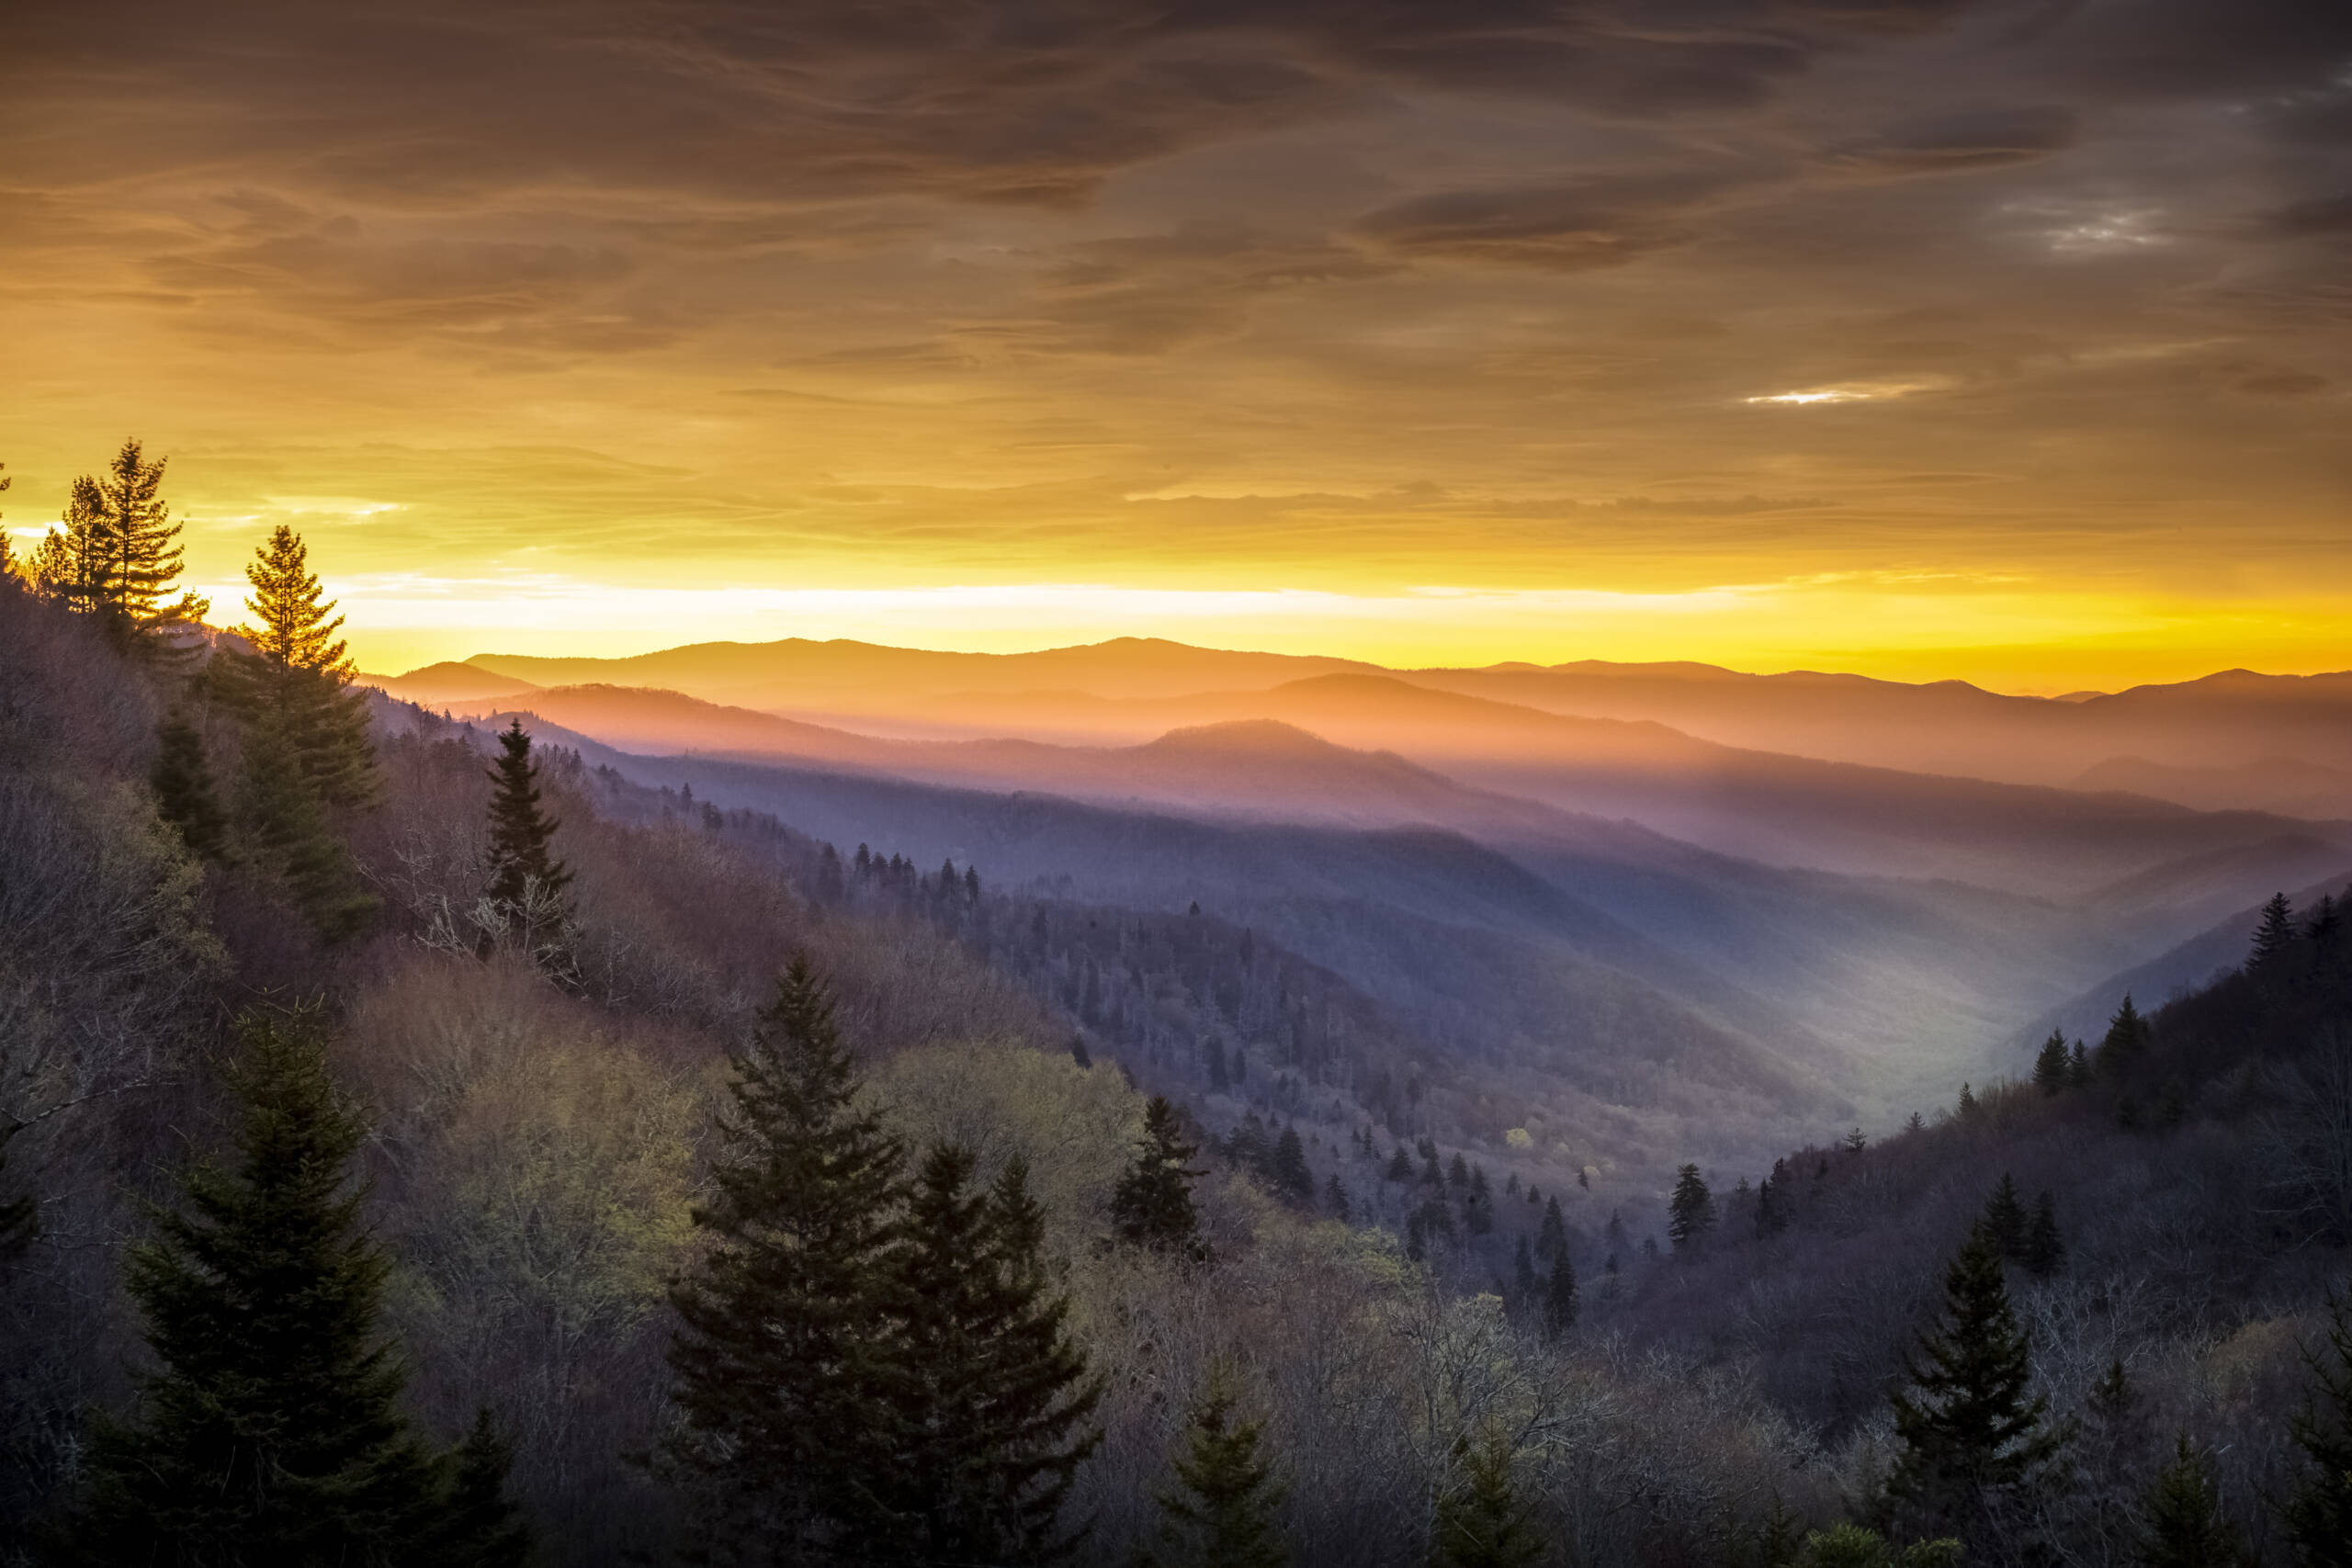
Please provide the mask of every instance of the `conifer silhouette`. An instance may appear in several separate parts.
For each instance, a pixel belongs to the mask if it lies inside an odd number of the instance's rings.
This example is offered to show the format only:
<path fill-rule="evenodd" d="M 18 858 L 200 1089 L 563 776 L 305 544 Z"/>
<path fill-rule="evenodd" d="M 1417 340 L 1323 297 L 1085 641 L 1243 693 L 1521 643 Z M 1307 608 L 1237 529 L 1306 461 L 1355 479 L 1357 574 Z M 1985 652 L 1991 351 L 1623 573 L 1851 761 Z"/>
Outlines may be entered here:
<path fill-rule="evenodd" d="M 1140 1568 L 1282 1568 L 1289 1554 L 1281 1542 L 1277 1512 L 1285 1495 L 1261 1448 L 1265 1422 L 1237 1417 L 1232 1374 L 1221 1364 L 1214 1368 L 1190 1415 L 1182 1451 L 1170 1459 L 1176 1484 L 1154 1495 L 1161 1515 L 1157 1541 L 1139 1555 Z"/>
<path fill-rule="evenodd" d="M 1204 1256 L 1190 1185 L 1202 1173 L 1188 1167 L 1199 1149 L 1183 1139 L 1181 1120 L 1173 1105 L 1164 1097 L 1154 1096 L 1146 1104 L 1143 1133 L 1132 1163 L 1121 1178 L 1111 1200 L 1114 1235 L 1123 1243 L 1195 1257 Z"/>
<path fill-rule="evenodd" d="M 552 854 L 551 839 L 559 823 L 541 809 L 537 769 L 531 759 L 532 740 L 517 716 L 498 737 L 501 751 L 489 774 L 495 785 L 490 810 L 488 897 L 509 909 L 520 910 L 560 899 L 571 878 L 568 867 Z"/>
<path fill-rule="evenodd" d="M 307 547 L 300 535 L 280 524 L 246 565 L 252 623 L 237 629 L 253 645 L 251 653 L 226 651 L 216 660 L 214 683 L 225 700 L 254 726 L 274 728 L 292 757 L 305 784 L 325 804 L 350 807 L 370 804 L 381 794 L 365 695 L 348 685 L 356 671 L 344 642 L 334 637 L 342 624 L 308 566 Z"/>
<path fill-rule="evenodd" d="M 2137 1560 L 2142 1568 L 2236 1568 L 2247 1561 L 2244 1540 L 2222 1514 L 2219 1491 L 2205 1456 L 2183 1432 L 2177 1438 L 2174 1457 L 2160 1470 L 2147 1495 L 2143 1510 L 2145 1517 Z"/>
<path fill-rule="evenodd" d="M 186 1208 L 163 1215 L 159 1236 L 131 1253 L 128 1288 L 143 1313 L 155 1367 L 142 1376 L 136 1416 L 100 1422 L 92 1434 L 82 1494 L 53 1543 L 61 1559 L 96 1563 L 339 1562 L 388 1564 L 510 1563 L 511 1516 L 503 1506 L 503 1451 L 436 1458 L 412 1433 L 398 1408 L 403 1369 L 380 1329 L 380 1299 L 390 1263 L 367 1233 L 347 1169 L 367 1129 L 330 1081 L 324 1052 L 308 1019 L 246 1016 L 231 1082 L 244 1106 L 233 1173 L 203 1164 L 187 1178 Z"/>
<path fill-rule="evenodd" d="M 158 753 L 149 777 L 160 817 L 176 829 L 191 852 L 204 859 L 218 859 L 225 852 L 227 823 L 217 793 L 200 733 L 185 714 L 175 711 L 163 721 L 158 731 Z"/>
<path fill-rule="evenodd" d="M 1676 1186 L 1669 1199 L 1668 1235 L 1677 1252 L 1697 1248 L 1713 1224 L 1715 1216 L 1712 1196 L 1695 1164 L 1685 1164 L 1679 1169 Z"/>
<path fill-rule="evenodd" d="M 794 961 L 745 1048 L 731 1055 L 730 1111 L 719 1120 L 709 1200 L 691 1216 L 714 1244 L 669 1291 L 679 1322 L 669 1355 L 681 1427 L 662 1456 L 700 1493 L 704 1544 L 727 1558 L 783 1560 L 800 1548 L 861 1540 L 878 1513 L 867 1480 L 887 1461 L 891 1437 L 887 1271 L 899 1241 L 903 1151 L 876 1116 L 857 1107 L 861 1080 L 838 1036 L 830 993 L 805 961 Z"/>
<path fill-rule="evenodd" d="M 2064 1446 L 2067 1433 L 2045 1423 L 2046 1399 L 2030 1393 L 2030 1372 L 2026 1336 L 2018 1324 L 2003 1280 L 2000 1243 L 1986 1225 L 1978 1224 L 1948 1269 L 1940 1320 L 1919 1336 L 1918 1359 L 1906 1364 L 1910 1387 L 1892 1398 L 1897 1435 L 1903 1446 L 1888 1487 L 1897 1509 L 1919 1524 L 1951 1528 L 1965 1538 L 1981 1524 L 1989 1501 L 2032 1480 Z"/>
<path fill-rule="evenodd" d="M 1578 1311 L 1577 1285 L 1573 1265 L 1565 1247 L 1554 1258 L 1544 1294 L 1543 1323 L 1546 1337 L 1558 1338 L 1575 1326 Z"/>
<path fill-rule="evenodd" d="M 1432 1559 L 1435 1568 L 1527 1568 L 1543 1555 L 1544 1542 L 1532 1526 L 1512 1482 L 1512 1450 L 1498 1432 L 1488 1430 L 1476 1443 L 1459 1438 L 1453 1450 L 1453 1481 L 1440 1495 L 1436 1514 Z"/>

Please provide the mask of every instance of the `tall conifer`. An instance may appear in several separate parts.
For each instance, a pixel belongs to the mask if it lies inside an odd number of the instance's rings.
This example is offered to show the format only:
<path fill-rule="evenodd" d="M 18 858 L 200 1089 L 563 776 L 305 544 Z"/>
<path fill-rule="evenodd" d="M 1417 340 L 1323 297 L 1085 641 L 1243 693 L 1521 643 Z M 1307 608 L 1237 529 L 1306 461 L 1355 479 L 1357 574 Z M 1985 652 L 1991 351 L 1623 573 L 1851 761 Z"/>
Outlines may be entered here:
<path fill-rule="evenodd" d="M 1441 1493 L 1436 1512 L 1432 1560 L 1433 1568 L 1527 1568 L 1543 1555 L 1544 1542 L 1529 1521 L 1527 1511 L 1513 1484 L 1513 1451 L 1498 1432 L 1488 1431 L 1476 1444 L 1463 1438 L 1455 1444 L 1452 1482 Z"/>
<path fill-rule="evenodd" d="M 2005 1287 L 1999 1242 L 1981 1223 L 1948 1268 L 1942 1317 L 1919 1336 L 1918 1359 L 1906 1365 L 1910 1386 L 1892 1398 L 1897 1435 L 1903 1446 L 1888 1490 L 1898 1510 L 1918 1524 L 1951 1527 L 1965 1537 L 1979 1527 L 1993 1498 L 2023 1486 L 2060 1451 L 2066 1435 L 2045 1423 L 2046 1399 L 2031 1393 L 2028 1338 L 2017 1321 Z"/>
<path fill-rule="evenodd" d="M 2305 1352 L 2312 1381 L 2305 1404 L 2290 1421 L 2290 1434 L 2310 1472 L 2282 1510 L 2298 1568 L 2352 1568 L 2352 1293 L 2329 1298 L 2329 1320 L 2321 1345 Z"/>
<path fill-rule="evenodd" d="M 1192 1408 L 1182 1451 L 1170 1458 L 1175 1484 L 1154 1494 L 1161 1517 L 1155 1542 L 1139 1554 L 1140 1568 L 1281 1568 L 1289 1559 L 1281 1539 L 1278 1511 L 1285 1495 L 1261 1449 L 1265 1422 L 1238 1417 L 1231 1372 L 1221 1364 L 1213 1368 L 1203 1392 Z"/>
<path fill-rule="evenodd" d="M 2111 1079 L 2125 1076 L 2139 1061 L 2148 1042 L 2150 1031 L 2146 1021 L 2137 1009 L 2132 997 L 2127 991 L 2110 1021 L 2095 1057 L 2099 1075 Z"/>
<path fill-rule="evenodd" d="M 159 726 L 157 755 L 149 777 L 160 817 L 176 829 L 191 852 L 207 859 L 217 859 L 225 852 L 226 819 L 218 796 L 200 733 L 185 714 L 175 711 Z"/>
<path fill-rule="evenodd" d="M 2300 934 L 2290 901 L 2279 892 L 2264 904 L 2252 940 L 2245 967 L 2248 974 L 2261 975 L 2274 971 L 2290 955 Z"/>
<path fill-rule="evenodd" d="M 2069 1085 L 2069 1067 L 2067 1045 L 2062 1032 L 2054 1031 L 2039 1049 L 2032 1069 L 2032 1082 L 2047 1096 L 2056 1096 Z"/>
<path fill-rule="evenodd" d="M 1046 1562 L 1068 1558 L 1081 1544 L 1088 1524 L 1066 1528 L 1060 1517 L 1077 1469 L 1101 1439 L 1089 1424 L 1102 1394 L 1068 1330 L 1069 1301 L 1050 1292 L 1043 1255 L 1043 1214 L 1027 1190 L 1025 1168 L 1015 1160 L 987 1190 L 975 1190 L 972 1151 L 951 1144 L 933 1147 L 915 1176 L 892 1278 L 902 1358 L 892 1371 L 897 1423 L 888 1462 L 871 1476 L 893 1517 L 867 1554 L 907 1564 Z"/>
<path fill-rule="evenodd" d="M 534 900 L 560 900 L 571 879 L 568 867 L 552 854 L 551 840 L 558 822 L 542 810 L 537 769 L 531 760 L 532 740 L 517 716 L 498 737 L 501 751 L 489 774 L 495 787 L 490 807 L 488 897 L 510 909 L 532 908 Z"/>
<path fill-rule="evenodd" d="M 903 1151 L 875 1115 L 859 1108 L 860 1077 L 838 1036 L 830 994 L 805 961 L 793 962 L 746 1047 L 731 1055 L 730 1111 L 719 1120 L 709 1201 L 692 1213 L 713 1245 L 669 1291 L 679 1321 L 670 1353 L 680 1427 L 662 1456 L 698 1490 L 704 1544 L 724 1562 L 792 1562 L 805 1550 L 861 1543 L 880 1517 L 872 1483 L 888 1462 L 894 1434 L 888 1402 L 895 1350 L 885 1317 L 895 1304 L 886 1282 L 899 1236 Z"/>
<path fill-rule="evenodd" d="M 1677 1252 L 1696 1249 L 1713 1224 L 1715 1217 L 1712 1195 L 1696 1165 L 1685 1164 L 1679 1170 L 1677 1182 L 1669 1200 L 1668 1235 Z"/>
<path fill-rule="evenodd" d="M 226 652 L 218 661 L 217 685 L 252 722 L 277 729 L 309 787 L 327 805 L 356 806 L 371 803 L 381 792 L 364 694 L 349 688 L 355 671 L 345 643 L 334 636 L 343 623 L 309 569 L 306 546 L 299 534 L 280 524 L 246 566 L 252 623 L 238 630 L 253 646 L 252 653 Z"/>
<path fill-rule="evenodd" d="M 1565 1247 L 1555 1256 L 1545 1290 L 1543 1320 L 1546 1337 L 1560 1337 L 1575 1326 L 1578 1310 L 1577 1284 L 1572 1262 Z"/>
<path fill-rule="evenodd" d="M 347 1168 L 365 1134 L 364 1122 L 331 1085 L 324 1052 L 306 1020 L 246 1017 L 232 1082 L 243 1104 L 234 1173 L 201 1165 L 187 1179 L 186 1208 L 163 1216 L 159 1236 L 131 1253 L 128 1288 L 143 1313 L 154 1367 L 141 1377 L 141 1407 L 133 1420 L 100 1422 L 92 1435 L 82 1495 L 57 1537 L 61 1557 L 107 1564 L 326 1563 L 395 1565 L 515 1562 L 495 1550 L 500 1536 L 466 1528 L 503 1486 L 503 1457 L 492 1454 L 469 1472 L 459 1459 L 436 1459 L 415 1438 L 397 1406 L 404 1371 L 380 1328 L 380 1296 L 390 1264 L 367 1233 Z M 450 1478 L 468 1472 L 471 1510 L 458 1506 Z"/>
<path fill-rule="evenodd" d="M 2177 1438 L 2175 1455 L 2159 1472 L 2143 1507 L 2145 1519 L 2135 1562 L 2143 1568 L 2237 1568 L 2248 1560 L 2242 1536 L 2224 1516 L 2209 1461 L 2184 1433 Z"/>
<path fill-rule="evenodd" d="M 1190 1185 L 1202 1172 L 1188 1166 L 1199 1148 L 1184 1140 L 1180 1114 L 1165 1097 L 1154 1096 L 1146 1104 L 1143 1132 L 1131 1164 L 1120 1179 L 1112 1199 L 1113 1229 L 1118 1240 L 1128 1245 L 1198 1257 L 1204 1254 Z"/>

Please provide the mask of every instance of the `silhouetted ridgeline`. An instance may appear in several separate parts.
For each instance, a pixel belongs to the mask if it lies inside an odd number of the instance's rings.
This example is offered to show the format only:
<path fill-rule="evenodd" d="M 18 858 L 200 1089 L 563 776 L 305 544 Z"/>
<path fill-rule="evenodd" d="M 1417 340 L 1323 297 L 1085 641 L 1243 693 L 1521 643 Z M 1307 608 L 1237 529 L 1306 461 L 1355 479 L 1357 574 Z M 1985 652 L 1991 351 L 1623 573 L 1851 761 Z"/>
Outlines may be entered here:
<path fill-rule="evenodd" d="M 204 1327 L 141 1339 L 176 1310 L 128 1259 L 188 1198 L 193 1161 L 275 1180 L 256 1105 L 335 1157 L 347 1112 L 356 1188 L 311 1194 L 324 1235 L 339 1192 L 357 1193 L 352 1257 L 381 1252 L 337 1297 L 407 1368 L 386 1405 L 413 1435 L 411 1506 L 516 1561 L 485 1499 L 512 1495 L 548 1563 L 656 1557 L 754 1516 L 845 1561 L 1022 1561 L 1063 1529 L 1079 1562 L 1206 1561 L 1158 1494 L 1212 1497 L 1299 1563 L 1772 1563 L 1883 1561 L 1860 1536 L 1798 1542 L 1848 1520 L 1901 1540 L 1959 1537 L 1974 1562 L 2136 1562 L 2194 1493 L 2275 1562 L 2334 1561 L 2298 1542 L 2346 1412 L 2320 1392 L 2299 1439 L 2289 1420 L 2336 1358 L 2321 1304 L 2352 1243 L 2352 978 L 2324 910 L 2271 921 L 2261 963 L 2044 1066 L 1894 1138 L 1791 1153 L 1773 1172 L 1687 1169 L 1673 1194 L 1596 1195 L 1555 1155 L 1540 1191 L 1516 1164 L 1514 1063 L 1457 1056 L 1425 1023 L 1251 922 L 994 887 L 988 865 L 918 866 L 627 781 L 511 738 L 497 786 L 489 734 L 379 706 L 370 786 L 337 797 L 302 761 L 345 742 L 278 730 L 201 675 L 129 653 L 91 615 L 0 582 L 0 1553 L 67 1555 L 91 1511 L 121 1454 L 169 1454 L 157 1371 L 198 1378 Z M 734 1092 L 766 1060 L 804 1095 L 836 1025 L 853 1113 L 905 1150 L 867 1198 L 880 1251 L 838 1283 L 875 1380 L 814 1387 L 787 1358 L 771 1374 L 842 1416 L 843 1442 L 783 1479 L 729 1468 L 729 1401 L 673 1400 L 695 1385 L 669 1281 L 722 1279 L 727 1204 L 797 1201 L 813 1187 L 729 1185 L 763 1150 L 793 1169 L 792 1122 Z M 1062 1438 L 1009 1436 L 947 1397 L 935 1301 L 1000 1327 L 972 1342 L 1029 1348 L 956 1372 L 1076 1413 Z M 954 1513 L 928 1455 L 1066 1465 L 1015 1485 L 1051 1529 Z M 1905 1359 L 1929 1324 L 2018 1386 L 1919 1393 Z M 1973 1450 L 1936 1404 L 1965 1393 L 2026 1422 L 2001 1453 Z M 831 995 L 833 1019 L 777 977 L 797 956 Z M 381 1561 L 423 1561 L 429 1532 L 390 1539 Z M 198 1297 L 238 1258 L 195 1253 Z M 933 1244 L 963 1225 L 982 1265 Z"/>

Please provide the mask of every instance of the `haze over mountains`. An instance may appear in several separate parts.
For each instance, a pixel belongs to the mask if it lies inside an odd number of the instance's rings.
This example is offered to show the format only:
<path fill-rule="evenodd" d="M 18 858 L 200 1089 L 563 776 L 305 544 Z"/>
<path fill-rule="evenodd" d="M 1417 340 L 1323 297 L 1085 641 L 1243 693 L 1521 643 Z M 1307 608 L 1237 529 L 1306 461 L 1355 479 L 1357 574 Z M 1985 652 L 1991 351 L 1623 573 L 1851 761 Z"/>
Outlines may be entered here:
<path fill-rule="evenodd" d="M 1654 1145 L 1742 1154 L 1838 1121 L 1892 1121 L 1967 1077 L 2010 1072 L 2022 1030 L 2086 1009 L 2122 975 L 2178 977 L 2263 896 L 2352 876 L 2352 829 L 2329 789 L 2352 752 L 2352 677 L 2223 677 L 2064 702 L 1828 675 L 1747 676 L 1692 664 L 1419 671 L 1128 640 L 1020 656 L 947 654 L 846 643 L 707 644 L 621 660 L 483 657 L 380 682 L 389 694 L 499 724 L 511 716 L 616 776 L 721 807 L 763 810 L 819 840 L 978 868 L 989 884 L 1117 912 L 1207 908 L 1326 967 L 1463 1071 L 1583 1129 L 1599 1153 L 1630 1163 Z M 2297 817 L 2253 807 L 2272 798 L 2324 807 Z"/>

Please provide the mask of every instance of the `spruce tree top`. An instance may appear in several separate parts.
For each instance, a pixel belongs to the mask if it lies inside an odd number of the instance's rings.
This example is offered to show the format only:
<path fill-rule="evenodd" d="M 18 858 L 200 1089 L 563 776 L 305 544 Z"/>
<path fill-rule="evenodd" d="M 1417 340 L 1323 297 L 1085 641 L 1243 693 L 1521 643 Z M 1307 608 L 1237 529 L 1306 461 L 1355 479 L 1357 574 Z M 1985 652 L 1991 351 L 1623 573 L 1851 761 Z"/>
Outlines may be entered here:
<path fill-rule="evenodd" d="M 244 570 L 253 592 L 247 604 L 258 626 L 239 627 L 259 655 L 278 668 L 309 671 L 345 680 L 356 671 L 344 641 L 332 640 L 344 617 L 329 617 L 335 605 L 323 600 L 320 581 L 309 571 L 305 541 L 288 526 L 280 524 Z"/>
<path fill-rule="evenodd" d="M 2264 906 L 2253 938 L 2247 965 L 2248 970 L 2259 970 L 2285 956 L 2300 935 L 2290 902 L 2283 893 L 2274 895 Z"/>
<path fill-rule="evenodd" d="M 1146 1104 L 1143 1131 L 1132 1164 L 1120 1179 L 1111 1201 L 1114 1235 L 1127 1245 L 1194 1255 L 1200 1252 L 1197 1214 L 1191 1195 L 1191 1182 L 1203 1173 L 1188 1166 L 1199 1148 L 1184 1140 L 1179 1113 L 1165 1097 L 1154 1096 Z"/>
<path fill-rule="evenodd" d="M 530 759 L 532 740 L 517 717 L 498 737 L 501 753 L 489 773 L 495 786 L 490 811 L 491 826 L 489 897 L 503 902 L 520 904 L 526 898 L 526 887 L 535 885 L 543 896 L 558 895 L 571 880 L 568 868 L 551 854 L 550 839 L 559 823 L 541 810 L 537 770 Z"/>
<path fill-rule="evenodd" d="M 1669 1235 L 1676 1249 L 1687 1249 L 1696 1245 L 1712 1226 L 1715 1218 L 1711 1193 L 1696 1164 L 1685 1164 L 1679 1170 L 1677 1183 L 1669 1201 Z"/>
<path fill-rule="evenodd" d="M 1237 1417 L 1232 1374 L 1221 1364 L 1214 1368 L 1191 1414 L 1183 1450 L 1170 1460 L 1176 1485 L 1154 1495 L 1163 1515 L 1158 1548 L 1140 1554 L 1145 1568 L 1281 1568 L 1289 1556 L 1280 1536 L 1277 1514 L 1285 1491 L 1272 1477 L 1271 1462 L 1260 1452 L 1265 1421 Z"/>

